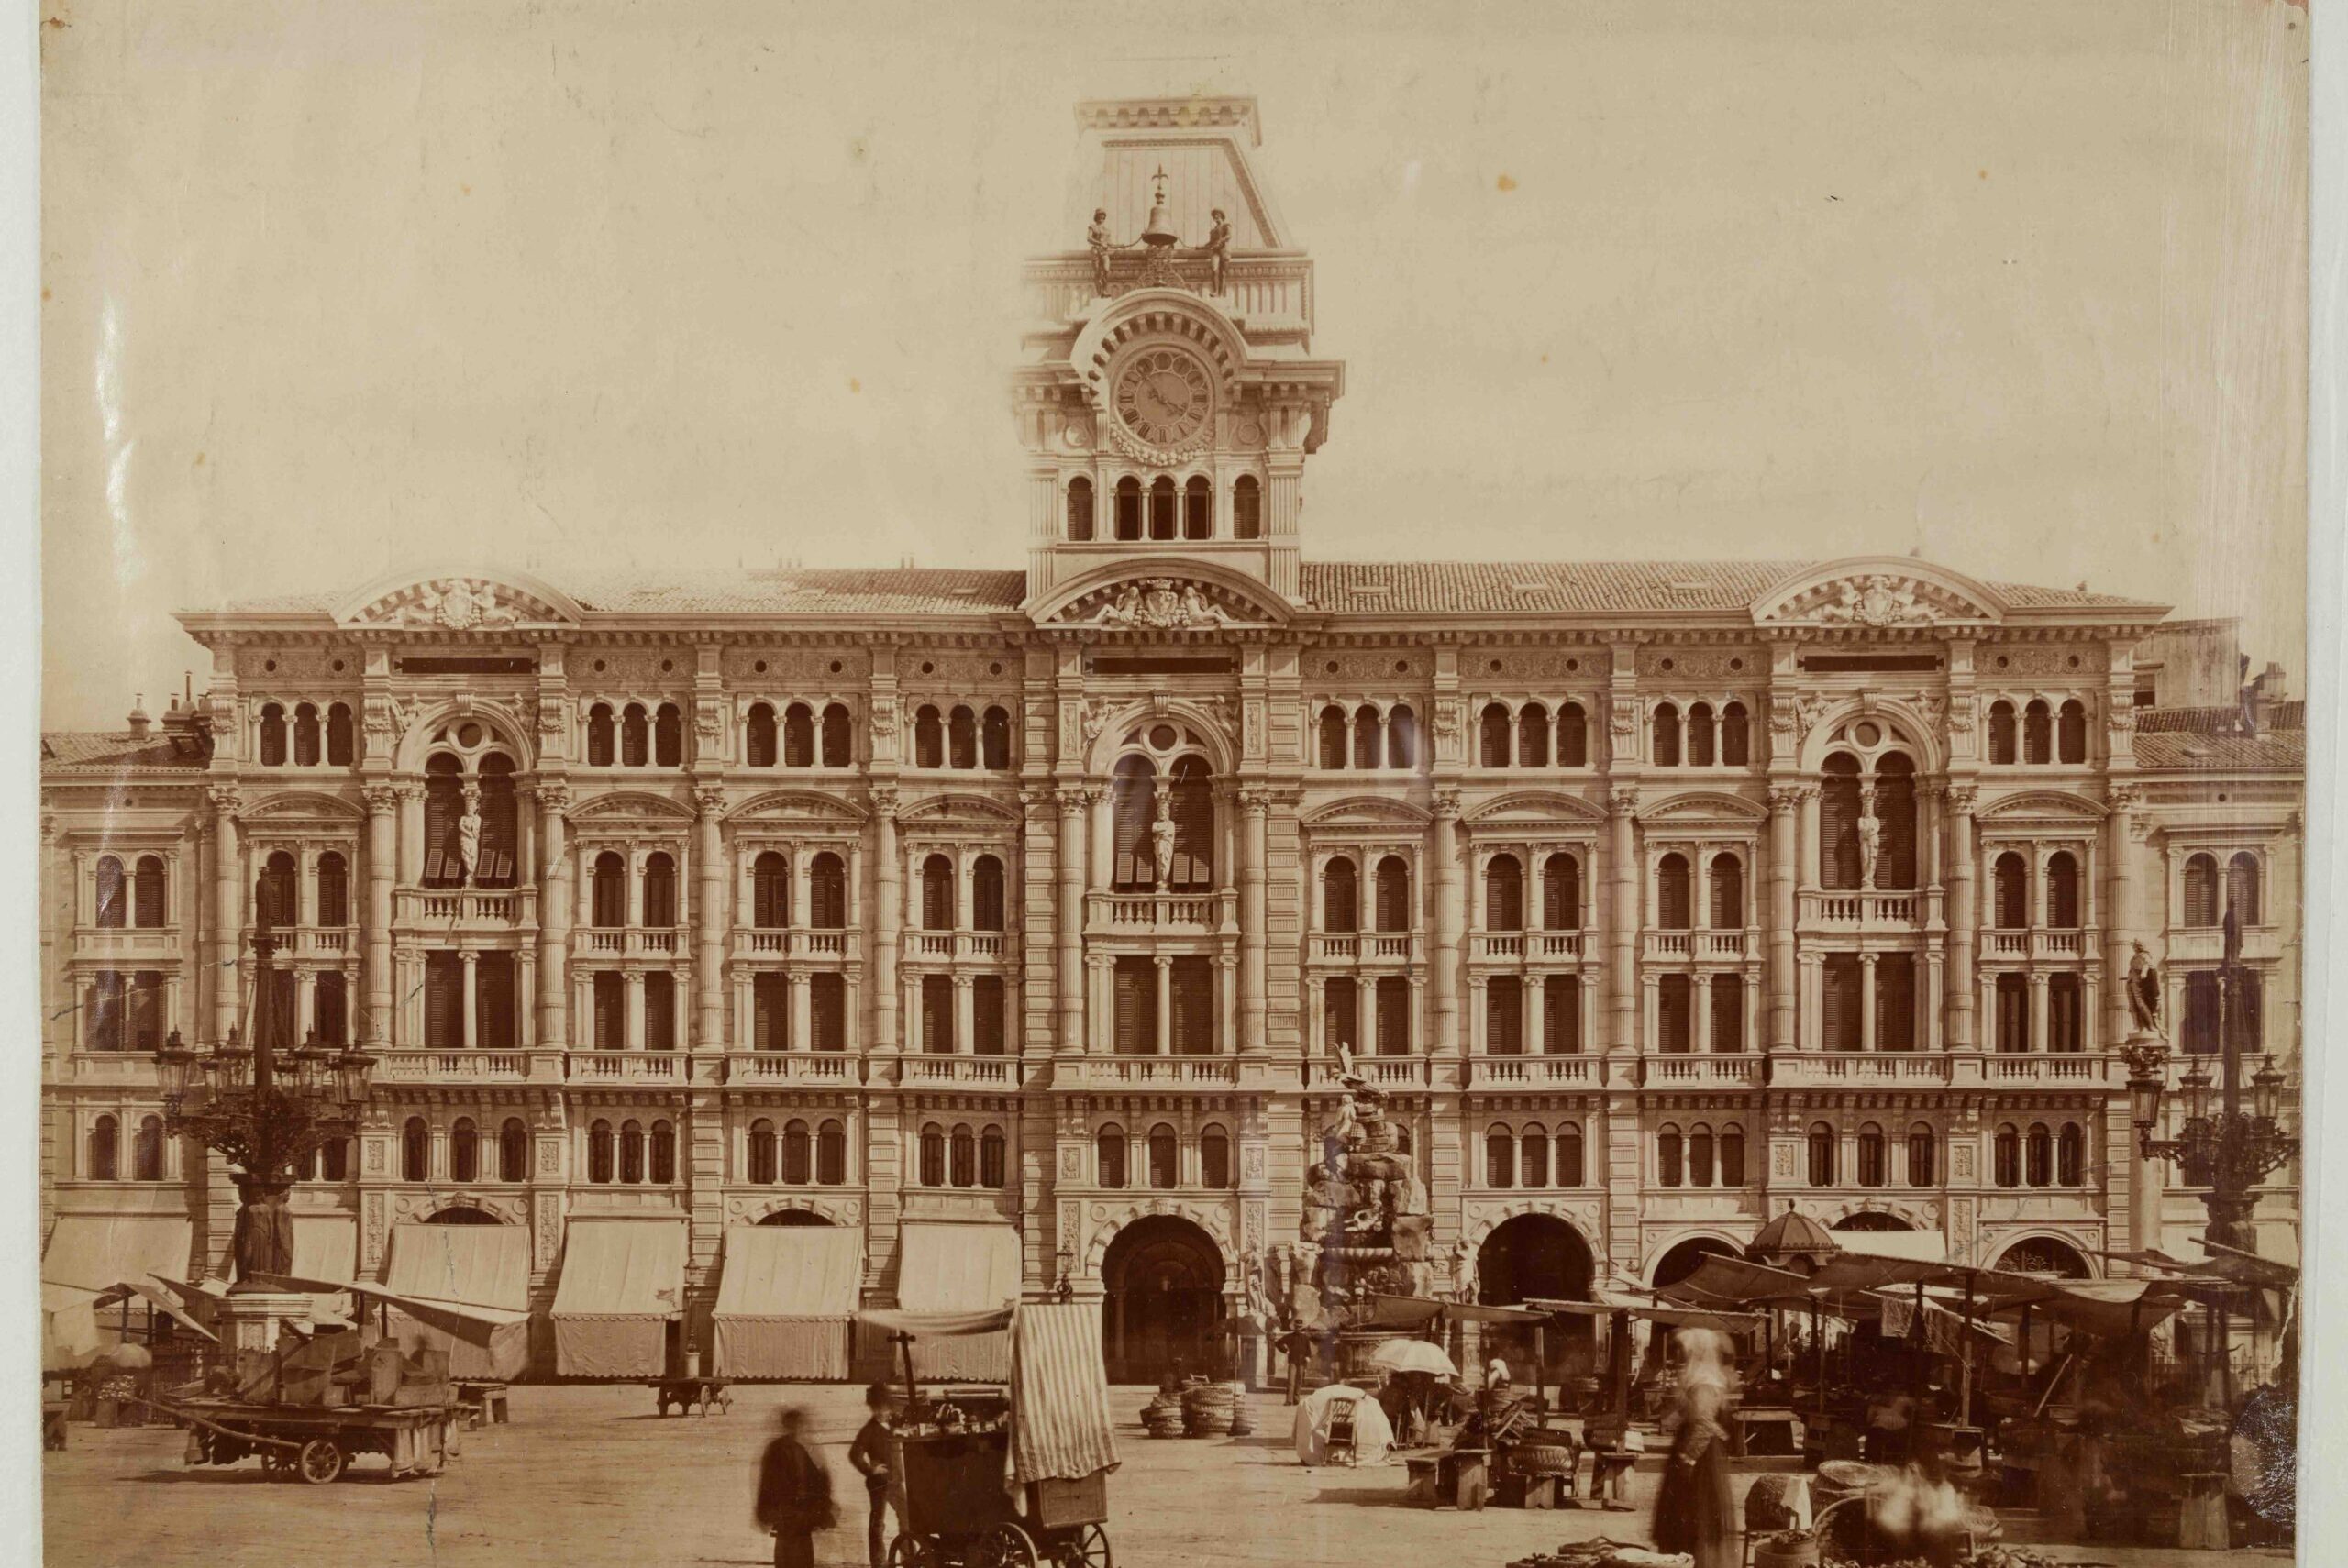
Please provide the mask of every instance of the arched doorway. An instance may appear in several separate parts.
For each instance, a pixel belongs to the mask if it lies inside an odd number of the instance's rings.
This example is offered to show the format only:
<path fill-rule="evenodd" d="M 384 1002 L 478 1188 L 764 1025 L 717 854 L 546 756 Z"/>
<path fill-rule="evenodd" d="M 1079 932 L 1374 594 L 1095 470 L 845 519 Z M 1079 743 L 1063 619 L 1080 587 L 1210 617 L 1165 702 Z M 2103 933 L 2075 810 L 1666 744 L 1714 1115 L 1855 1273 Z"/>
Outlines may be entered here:
<path fill-rule="evenodd" d="M 758 1221 L 759 1225 L 768 1227 L 831 1227 L 832 1221 L 821 1215 L 808 1210 L 793 1209 L 782 1209 L 768 1214 Z"/>
<path fill-rule="evenodd" d="M 2088 1279 L 2093 1275 L 2083 1255 L 2068 1243 L 2050 1237 L 2032 1237 L 2014 1242 L 2001 1253 L 1993 1267 L 2014 1272 L 2044 1275 L 2064 1279 Z"/>
<path fill-rule="evenodd" d="M 457 1206 L 444 1209 L 426 1217 L 422 1222 L 427 1224 L 450 1226 L 493 1225 L 503 1223 L 496 1217 L 482 1209 L 467 1206 Z"/>
<path fill-rule="evenodd" d="M 1175 1216 L 1146 1216 L 1123 1228 L 1102 1257 L 1104 1355 L 1112 1382 L 1157 1382 L 1179 1363 L 1185 1371 L 1201 1371 L 1219 1363 L 1224 1262 L 1213 1241 L 1196 1224 Z"/>
<path fill-rule="evenodd" d="M 1874 1233 L 1911 1232 L 1915 1228 L 1907 1221 L 1892 1214 L 1871 1210 L 1853 1213 L 1833 1222 L 1830 1228 L 1836 1231 Z"/>
<path fill-rule="evenodd" d="M 1656 1264 L 1652 1280 L 1653 1287 L 1659 1290 L 1678 1283 L 1692 1275 L 1707 1256 L 1736 1257 L 1739 1250 L 1728 1242 L 1711 1237 L 1696 1237 L 1681 1242 L 1669 1249 Z"/>
<path fill-rule="evenodd" d="M 1490 1306 L 1512 1306 L 1537 1299 L 1589 1300 L 1595 1265 L 1589 1246 L 1575 1227 L 1555 1216 L 1524 1213 L 1502 1222 L 1487 1235 L 1479 1252 L 1479 1302 Z M 1576 1316 L 1550 1321 L 1537 1337 L 1532 1325 L 1508 1323 L 1482 1325 L 1480 1359 L 1487 1362 L 1497 1354 L 1506 1358 L 1515 1377 L 1528 1381 L 1536 1365 L 1536 1344 L 1546 1359 L 1541 1375 L 1545 1383 L 1595 1375 L 1594 1320 Z"/>

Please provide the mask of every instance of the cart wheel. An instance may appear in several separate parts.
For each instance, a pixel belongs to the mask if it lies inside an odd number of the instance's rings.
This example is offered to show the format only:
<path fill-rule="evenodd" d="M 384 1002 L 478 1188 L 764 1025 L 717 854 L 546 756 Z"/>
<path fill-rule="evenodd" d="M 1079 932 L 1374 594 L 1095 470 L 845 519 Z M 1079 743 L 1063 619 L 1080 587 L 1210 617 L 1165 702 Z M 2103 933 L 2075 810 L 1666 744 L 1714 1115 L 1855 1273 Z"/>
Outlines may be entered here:
<path fill-rule="evenodd" d="M 280 1481 L 291 1479 L 295 1472 L 295 1456 L 286 1452 L 273 1449 L 262 1452 L 261 1461 L 264 1475 L 270 1480 Z"/>
<path fill-rule="evenodd" d="M 924 1537 L 899 1534 L 892 1540 L 888 1554 L 888 1568 L 929 1568 L 933 1559 Z"/>
<path fill-rule="evenodd" d="M 1113 1568 L 1113 1561 L 1109 1541 L 1104 1529 L 1098 1524 L 1088 1524 L 1075 1533 L 1062 1537 L 1052 1544 L 1053 1568 Z"/>
<path fill-rule="evenodd" d="M 337 1480 L 347 1465 L 347 1459 L 343 1452 L 332 1439 L 317 1437 L 303 1444 L 296 1461 L 300 1475 L 309 1484 L 327 1484 Z"/>
<path fill-rule="evenodd" d="M 1004 1522 L 991 1527 L 978 1540 L 969 1560 L 974 1568 L 1038 1568 L 1038 1559 L 1033 1540 L 1018 1524 Z"/>

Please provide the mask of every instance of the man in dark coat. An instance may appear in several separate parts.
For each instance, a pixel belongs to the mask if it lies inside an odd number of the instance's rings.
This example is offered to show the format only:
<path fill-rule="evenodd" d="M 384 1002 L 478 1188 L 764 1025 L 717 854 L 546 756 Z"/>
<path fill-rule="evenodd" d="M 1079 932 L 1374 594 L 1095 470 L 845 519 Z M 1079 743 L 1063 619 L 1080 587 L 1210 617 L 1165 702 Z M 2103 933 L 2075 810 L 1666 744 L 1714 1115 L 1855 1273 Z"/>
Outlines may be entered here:
<path fill-rule="evenodd" d="M 796 1408 L 784 1408 L 779 1414 L 779 1434 L 767 1447 L 761 1458 L 755 1516 L 758 1523 L 775 1536 L 774 1568 L 814 1568 L 814 1535 L 834 1522 L 829 1473 L 803 1443 L 803 1413 Z"/>
<path fill-rule="evenodd" d="M 886 1527 L 892 1474 L 891 1421 L 896 1408 L 895 1392 L 884 1382 L 869 1386 L 866 1397 L 870 1415 L 852 1441 L 848 1452 L 849 1463 L 865 1477 L 869 1496 L 868 1550 L 869 1568 L 884 1568 L 886 1558 Z"/>

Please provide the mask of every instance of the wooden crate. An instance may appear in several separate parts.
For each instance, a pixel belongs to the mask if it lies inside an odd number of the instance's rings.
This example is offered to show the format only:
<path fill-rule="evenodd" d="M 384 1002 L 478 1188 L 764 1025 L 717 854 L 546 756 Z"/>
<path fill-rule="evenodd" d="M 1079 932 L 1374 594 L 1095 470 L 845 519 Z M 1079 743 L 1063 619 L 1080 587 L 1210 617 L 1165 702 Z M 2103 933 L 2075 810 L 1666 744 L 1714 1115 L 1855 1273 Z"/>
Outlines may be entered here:
<path fill-rule="evenodd" d="M 1031 1483 L 1031 1513 L 1036 1522 L 1049 1529 L 1067 1529 L 1091 1523 L 1107 1522 L 1107 1472 L 1102 1471 L 1076 1480 L 1050 1479 Z"/>

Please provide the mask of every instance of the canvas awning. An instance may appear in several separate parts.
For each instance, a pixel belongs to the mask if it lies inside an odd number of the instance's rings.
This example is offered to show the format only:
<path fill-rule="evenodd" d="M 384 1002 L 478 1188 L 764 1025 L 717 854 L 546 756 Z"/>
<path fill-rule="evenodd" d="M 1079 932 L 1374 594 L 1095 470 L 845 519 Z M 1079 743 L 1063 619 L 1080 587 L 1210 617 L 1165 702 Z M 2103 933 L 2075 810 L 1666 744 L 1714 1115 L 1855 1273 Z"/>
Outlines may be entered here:
<path fill-rule="evenodd" d="M 1897 1231 L 1834 1231 L 1831 1232 L 1844 1255 L 1888 1259 L 1899 1259 L 1937 1264 L 1947 1261 L 1948 1250 L 1944 1231 L 1915 1230 Z"/>
<path fill-rule="evenodd" d="M 1545 1312 L 1596 1318 L 1618 1313 L 1674 1328 L 1701 1327 L 1727 1333 L 1760 1332 L 1766 1323 L 1763 1314 L 1647 1299 L 1601 1287 L 1592 1292 L 1599 1298 L 1589 1301 L 1538 1299 L 1532 1303 Z"/>
<path fill-rule="evenodd" d="M 1003 1223 L 958 1223 L 906 1220 L 900 1226 L 897 1303 L 909 1313 L 986 1313 L 1017 1300 L 1024 1270 L 1019 1231 Z M 966 1333 L 925 1338 L 914 1347 L 914 1365 L 921 1377 L 1002 1382 L 1011 1375 L 1011 1350 L 1008 1333 Z"/>
<path fill-rule="evenodd" d="M 1658 1292 L 1659 1296 L 1696 1306 L 1733 1305 L 1740 1308 L 1762 1305 L 1809 1306 L 1816 1299 L 1806 1275 L 1716 1253 L 1702 1256 L 1692 1274 Z"/>
<path fill-rule="evenodd" d="M 507 1379 L 520 1376 L 528 1365 L 530 1231 L 515 1225 L 452 1225 L 404 1222 L 393 1226 L 382 1291 L 357 1290 L 360 1296 L 389 1302 L 398 1313 L 392 1321 L 403 1342 L 418 1343 L 446 1352 L 453 1378 Z"/>
<path fill-rule="evenodd" d="M 1055 1479 L 1077 1480 L 1117 1465 L 1103 1353 L 1101 1312 L 1098 1303 L 1024 1305 L 1016 1309 L 1013 1325 L 1012 1402 L 1014 1414 L 1012 1446 L 1014 1474 L 1021 1483 Z"/>
<path fill-rule="evenodd" d="M 207 1341 L 217 1343 L 217 1334 L 183 1309 L 159 1285 L 152 1282 L 122 1281 L 99 1295 L 92 1304 L 94 1308 L 116 1306 L 128 1299 L 136 1299 L 151 1310 L 161 1312 Z"/>
<path fill-rule="evenodd" d="M 725 1376 L 836 1380 L 849 1376 L 848 1326 L 859 1300 L 864 1263 L 861 1231 L 826 1226 L 737 1226 L 724 1232 L 719 1292 L 713 1318 L 714 1371 Z"/>
<path fill-rule="evenodd" d="M 90 1303 L 99 1293 L 120 1282 L 146 1280 L 150 1275 L 172 1280 L 184 1280 L 189 1273 L 193 1227 L 187 1217 L 144 1214 L 66 1214 L 58 1218 L 41 1259 L 42 1307 L 50 1312 Z"/>
<path fill-rule="evenodd" d="M 682 1315 L 687 1231 L 683 1219 L 572 1219 L 567 1229 L 561 1271 L 552 1309 L 558 1374 L 567 1377 L 654 1377 L 667 1372 L 666 1323 Z"/>

